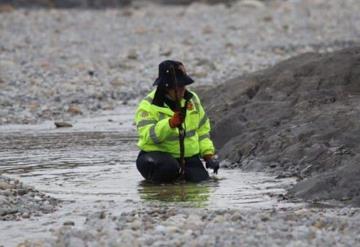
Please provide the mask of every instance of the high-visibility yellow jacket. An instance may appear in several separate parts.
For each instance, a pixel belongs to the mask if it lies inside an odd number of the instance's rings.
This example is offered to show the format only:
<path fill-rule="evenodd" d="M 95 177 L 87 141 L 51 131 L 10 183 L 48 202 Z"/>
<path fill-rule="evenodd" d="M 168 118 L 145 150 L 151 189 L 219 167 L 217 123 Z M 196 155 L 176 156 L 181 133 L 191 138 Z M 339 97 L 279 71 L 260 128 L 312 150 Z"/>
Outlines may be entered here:
<path fill-rule="evenodd" d="M 173 115 L 174 113 L 165 103 L 163 108 L 152 103 L 155 93 L 155 89 L 145 97 L 140 103 L 136 112 L 135 121 L 139 137 L 138 146 L 142 151 L 160 151 L 169 153 L 176 158 L 180 158 L 180 150 L 178 128 L 171 128 L 169 125 L 169 120 Z M 185 148 L 185 157 L 189 157 L 198 154 L 202 157 L 207 155 L 216 153 L 215 152 L 214 146 L 210 138 L 210 122 L 201 104 L 198 96 L 193 92 L 188 91 L 194 96 L 188 101 L 185 122 L 182 127 L 186 130 L 184 144 Z M 185 106 L 185 100 L 183 98 L 180 105 Z"/>

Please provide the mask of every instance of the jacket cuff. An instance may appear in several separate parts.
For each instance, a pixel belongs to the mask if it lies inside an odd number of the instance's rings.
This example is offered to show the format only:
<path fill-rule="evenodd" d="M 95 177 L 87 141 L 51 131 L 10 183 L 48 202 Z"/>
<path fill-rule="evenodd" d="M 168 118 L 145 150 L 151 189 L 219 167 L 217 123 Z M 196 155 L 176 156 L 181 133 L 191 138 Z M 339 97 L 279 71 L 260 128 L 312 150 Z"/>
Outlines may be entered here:
<path fill-rule="evenodd" d="M 212 159 L 212 157 L 215 155 L 211 153 L 207 154 L 206 153 L 203 157 L 204 160 L 206 161 Z"/>

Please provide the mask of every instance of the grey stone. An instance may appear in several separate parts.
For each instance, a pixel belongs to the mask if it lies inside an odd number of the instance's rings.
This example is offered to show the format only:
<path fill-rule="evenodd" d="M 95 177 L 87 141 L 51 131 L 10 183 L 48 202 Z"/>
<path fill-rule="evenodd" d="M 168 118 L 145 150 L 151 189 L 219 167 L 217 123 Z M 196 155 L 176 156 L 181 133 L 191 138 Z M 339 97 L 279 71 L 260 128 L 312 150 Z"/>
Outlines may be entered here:
<path fill-rule="evenodd" d="M 75 222 L 71 221 L 67 221 L 62 224 L 65 226 L 74 226 L 75 224 Z"/>
<path fill-rule="evenodd" d="M 57 128 L 64 128 L 65 127 L 66 128 L 73 127 L 73 125 L 69 123 L 65 122 L 56 122 L 54 123 Z"/>
<path fill-rule="evenodd" d="M 7 182 L 1 181 L 0 182 L 0 190 L 9 190 L 15 188 L 15 186 Z"/>

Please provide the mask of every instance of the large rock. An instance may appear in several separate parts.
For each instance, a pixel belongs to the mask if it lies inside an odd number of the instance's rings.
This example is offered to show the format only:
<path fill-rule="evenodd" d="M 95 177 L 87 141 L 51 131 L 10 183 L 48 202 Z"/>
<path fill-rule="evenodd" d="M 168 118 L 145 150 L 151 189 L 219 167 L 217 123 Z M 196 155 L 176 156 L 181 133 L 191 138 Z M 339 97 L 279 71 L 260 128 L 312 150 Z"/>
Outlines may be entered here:
<path fill-rule="evenodd" d="M 213 136 L 221 157 L 238 163 L 242 168 L 250 170 L 272 171 L 282 176 L 298 176 L 301 180 L 307 179 L 293 189 L 294 194 L 309 199 L 346 199 L 359 202 L 360 187 L 356 182 L 358 178 L 358 159 L 360 136 L 360 47 L 356 47 L 326 54 L 307 53 L 282 62 L 272 68 L 242 77 L 236 78 L 227 82 L 218 88 L 205 91 L 203 95 L 213 126 Z"/>

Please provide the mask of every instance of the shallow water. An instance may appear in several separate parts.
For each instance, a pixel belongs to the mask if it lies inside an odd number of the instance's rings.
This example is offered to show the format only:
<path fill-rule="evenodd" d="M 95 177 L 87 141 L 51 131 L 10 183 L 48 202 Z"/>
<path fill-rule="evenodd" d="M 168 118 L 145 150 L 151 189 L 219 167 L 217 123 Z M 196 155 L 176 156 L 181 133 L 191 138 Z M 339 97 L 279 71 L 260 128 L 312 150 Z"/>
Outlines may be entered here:
<path fill-rule="evenodd" d="M 294 183 L 294 179 L 275 179 L 263 173 L 245 173 L 238 170 L 221 169 L 218 175 L 212 175 L 212 180 L 198 184 L 185 183 L 181 182 L 167 185 L 157 185 L 145 182 L 136 169 L 135 162 L 137 154 L 135 129 L 132 123 L 134 108 L 123 108 L 114 112 L 105 113 L 100 117 L 88 119 L 78 119 L 74 124 L 74 128 L 56 129 L 51 122 L 33 126 L 0 126 L 0 173 L 12 177 L 17 178 L 24 183 L 63 201 L 63 205 L 55 213 L 23 220 L 19 222 L 1 222 L 0 226 L 1 238 L 0 244 L 12 245 L 24 239 L 52 236 L 48 232 L 60 226 L 67 221 L 72 221 L 79 227 L 89 213 L 103 211 L 117 213 L 130 210 L 139 207 L 150 207 L 155 204 L 162 204 L 180 207 L 204 207 L 212 209 L 241 208 L 247 209 L 256 208 L 264 209 L 292 207 L 296 204 L 278 201 L 278 196 L 285 193 L 285 188 Z"/>

